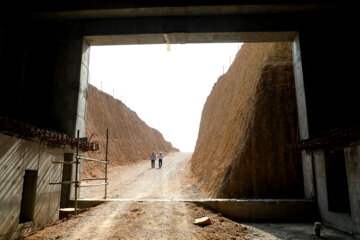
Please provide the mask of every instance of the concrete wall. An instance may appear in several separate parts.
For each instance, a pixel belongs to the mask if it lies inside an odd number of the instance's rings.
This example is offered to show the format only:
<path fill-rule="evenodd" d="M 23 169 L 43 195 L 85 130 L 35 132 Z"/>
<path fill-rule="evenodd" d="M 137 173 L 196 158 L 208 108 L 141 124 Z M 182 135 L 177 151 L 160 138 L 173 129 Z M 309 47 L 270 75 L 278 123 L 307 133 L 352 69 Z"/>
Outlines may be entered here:
<path fill-rule="evenodd" d="M 332 212 L 328 210 L 328 199 L 327 186 L 326 175 L 325 160 L 325 156 L 323 151 L 319 151 L 314 153 L 314 158 L 315 174 L 317 194 L 317 202 L 320 215 L 322 221 L 327 224 L 335 228 L 349 233 L 353 233 L 352 220 L 351 214 L 341 213 Z"/>
<path fill-rule="evenodd" d="M 3 47 L 0 58 L 0 68 L 3 78 L 0 97 L 2 103 L 0 107 L 0 115 L 30 123 L 42 128 L 47 128 L 56 129 L 51 119 L 53 84 L 55 66 L 57 57 L 58 31 L 58 24 L 52 23 L 40 23 L 30 26 L 23 22 L 21 24 L 3 29 L 3 34 L 0 49 Z"/>
<path fill-rule="evenodd" d="M 295 75 L 300 134 L 302 139 L 306 139 L 310 137 L 316 137 L 332 129 L 345 129 L 360 124 L 360 112 L 353 109 L 354 103 L 358 101 L 359 82 L 354 80 L 357 75 L 355 61 L 350 61 L 350 55 L 358 56 L 359 51 L 344 37 L 352 31 L 351 24 L 348 25 L 334 19 L 323 18 L 313 22 L 313 25 L 299 27 L 299 35 L 293 40 L 294 71 Z M 360 207 L 359 188 L 359 162 L 360 154 L 358 148 L 346 148 L 345 155 L 346 169 L 349 187 L 351 214 L 333 212 L 329 210 L 324 151 L 314 152 L 312 158 L 311 153 L 302 151 L 305 194 L 307 199 L 316 198 L 321 219 L 324 223 L 340 230 L 359 235 L 360 229 L 359 211 Z M 336 28 L 336 34 L 333 33 Z"/>
<path fill-rule="evenodd" d="M 350 204 L 352 216 L 352 228 L 353 232 L 357 239 L 360 239 L 360 146 L 356 146 L 354 147 L 350 147 L 345 149 L 345 158 L 347 175 L 349 190 L 350 200 Z"/>
<path fill-rule="evenodd" d="M 85 126 L 85 118 L 87 90 L 87 68 L 81 66 L 87 66 L 87 51 L 83 52 L 83 23 L 75 21 L 60 22 L 56 21 L 33 21 L 26 20 L 17 24 L 0 26 L 0 69 L 4 78 L 0 92 L 0 102 L 5 103 L 0 105 L 0 116 L 6 116 L 12 119 L 21 120 L 46 129 L 53 129 L 75 138 L 77 128 L 80 129 L 83 137 Z M 84 80 L 80 80 L 81 75 Z"/>
<path fill-rule="evenodd" d="M 224 216 L 241 221 L 252 222 L 312 222 L 316 217 L 316 206 L 313 201 L 305 200 L 293 200 L 275 199 L 243 200 L 216 199 L 212 200 L 192 201 L 194 202 L 204 204 L 222 213 Z"/>
<path fill-rule="evenodd" d="M 331 20 L 322 19 L 321 21 L 308 28 L 299 31 L 299 40 L 300 44 L 303 75 L 303 83 L 305 91 L 306 107 L 309 137 L 315 137 L 324 132 L 334 129 L 339 129 L 352 127 L 360 124 L 360 112 L 353 109 L 354 103 L 358 103 L 358 92 L 360 85 L 359 81 L 355 81 L 355 76 L 357 76 L 357 61 L 350 60 L 352 56 L 358 56 L 360 50 L 348 41 L 350 40 L 344 37 L 352 31 L 345 25 L 341 28 L 338 23 Z M 334 32 L 334 27 L 339 27 L 336 31 L 336 35 Z M 325 21 L 330 24 L 326 25 Z"/>
<path fill-rule="evenodd" d="M 64 157 L 64 149 L 51 147 L 41 143 L 26 140 L 6 135 L 0 134 L 0 239 L 14 239 L 29 231 L 37 229 L 45 225 L 58 219 L 61 189 L 60 185 L 49 185 L 49 182 L 57 182 L 61 181 L 62 173 L 62 165 L 58 164 L 52 164 L 51 161 L 61 161 Z M 34 220 L 30 222 L 19 224 L 19 219 L 25 170 L 38 170 L 36 196 L 35 201 Z"/>

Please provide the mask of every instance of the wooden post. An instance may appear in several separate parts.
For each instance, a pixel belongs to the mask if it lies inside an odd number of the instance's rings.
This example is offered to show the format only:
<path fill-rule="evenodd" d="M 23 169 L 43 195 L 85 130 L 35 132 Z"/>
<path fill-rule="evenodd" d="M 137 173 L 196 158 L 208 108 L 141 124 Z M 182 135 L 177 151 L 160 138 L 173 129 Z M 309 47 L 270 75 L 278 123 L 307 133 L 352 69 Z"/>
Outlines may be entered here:
<path fill-rule="evenodd" d="M 108 160 L 108 134 L 109 130 L 107 128 L 106 135 L 106 151 L 105 162 L 106 160 L 105 167 L 105 197 L 103 198 L 107 199 L 107 182 L 108 178 L 107 176 Z"/>

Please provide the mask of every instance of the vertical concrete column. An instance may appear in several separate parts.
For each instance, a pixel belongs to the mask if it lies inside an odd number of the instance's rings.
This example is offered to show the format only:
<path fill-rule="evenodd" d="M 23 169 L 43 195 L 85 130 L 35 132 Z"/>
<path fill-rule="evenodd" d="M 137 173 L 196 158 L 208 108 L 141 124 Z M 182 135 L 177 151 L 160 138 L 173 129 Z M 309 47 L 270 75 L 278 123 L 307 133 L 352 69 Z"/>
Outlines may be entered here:
<path fill-rule="evenodd" d="M 61 24 L 58 40 L 58 54 L 55 72 L 55 76 L 53 88 L 53 97 L 52 118 L 57 129 L 75 138 L 78 128 L 80 131 L 80 137 L 84 136 L 85 125 L 85 121 L 87 82 L 81 79 L 81 76 L 85 76 L 87 80 L 87 68 L 86 57 L 85 59 L 85 63 L 83 66 L 83 36 L 81 23 L 68 21 Z"/>
<path fill-rule="evenodd" d="M 85 136 L 85 132 L 86 112 L 87 103 L 88 85 L 89 68 L 90 50 L 90 46 L 87 42 L 85 38 L 84 38 L 82 42 L 82 50 L 81 59 L 80 76 L 79 85 L 78 102 L 76 120 L 76 130 L 79 129 L 80 131 L 80 135 L 81 135 Z"/>
<path fill-rule="evenodd" d="M 309 138 L 309 133 L 307 111 L 304 82 L 303 77 L 303 73 L 301 56 L 299 35 L 297 35 L 292 44 L 293 61 L 294 69 L 294 73 L 296 94 L 298 114 L 299 127 L 300 135 L 301 140 Z M 311 153 L 305 152 L 307 151 L 302 151 L 302 165 L 303 169 L 304 189 L 304 194 L 306 199 L 314 199 L 315 195 L 314 182 L 314 172 L 312 162 L 312 158 Z"/>
<path fill-rule="evenodd" d="M 80 138 L 85 136 L 86 107 L 88 83 L 89 47 L 84 41 L 83 32 L 83 27 L 81 22 L 65 21 L 61 23 L 60 31 L 58 35 L 58 53 L 53 90 L 53 97 L 52 118 L 55 125 L 58 130 L 76 138 L 76 131 L 80 129 Z M 62 185 L 61 207 L 69 207 L 70 202 L 69 200 L 74 198 L 74 185 Z M 63 169 L 63 180 L 69 181 L 75 179 L 75 165 L 65 165 Z M 64 161 L 73 161 L 75 156 L 71 152 L 64 156 Z"/>
<path fill-rule="evenodd" d="M 88 84 L 89 70 L 90 50 L 90 46 L 87 42 L 86 38 L 83 39 L 82 49 L 82 53 L 80 73 L 80 82 L 78 98 L 78 105 L 76 123 L 76 129 L 80 129 L 80 136 L 85 136 L 85 132 L 86 114 L 87 106 Z M 79 164 L 78 169 L 78 180 L 81 181 L 82 175 L 82 164 Z M 74 173 L 75 175 L 75 169 L 74 171 L 73 169 Z M 80 196 L 80 191 L 78 193 Z"/>
<path fill-rule="evenodd" d="M 345 150 L 345 157 L 347 176 L 349 190 L 349 194 L 351 211 L 353 233 L 356 239 L 360 239 L 360 145 L 355 147 L 347 148 Z"/>

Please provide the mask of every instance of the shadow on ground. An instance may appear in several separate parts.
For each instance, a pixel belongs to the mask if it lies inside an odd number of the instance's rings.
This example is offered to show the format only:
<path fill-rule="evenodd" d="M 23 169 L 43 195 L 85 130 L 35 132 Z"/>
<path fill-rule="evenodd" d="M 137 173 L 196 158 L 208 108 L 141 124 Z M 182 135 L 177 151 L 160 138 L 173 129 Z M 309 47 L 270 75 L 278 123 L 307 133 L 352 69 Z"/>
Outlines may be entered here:
<path fill-rule="evenodd" d="M 256 223 L 252 224 L 247 224 L 249 228 L 248 239 L 257 239 L 261 240 L 264 239 L 268 240 L 275 239 L 283 240 L 294 239 L 314 239 L 321 240 L 319 239 L 334 240 L 347 240 L 354 239 L 352 236 L 333 229 L 327 227 L 323 227 L 320 238 L 315 236 L 314 233 L 312 224 L 308 223 Z"/>

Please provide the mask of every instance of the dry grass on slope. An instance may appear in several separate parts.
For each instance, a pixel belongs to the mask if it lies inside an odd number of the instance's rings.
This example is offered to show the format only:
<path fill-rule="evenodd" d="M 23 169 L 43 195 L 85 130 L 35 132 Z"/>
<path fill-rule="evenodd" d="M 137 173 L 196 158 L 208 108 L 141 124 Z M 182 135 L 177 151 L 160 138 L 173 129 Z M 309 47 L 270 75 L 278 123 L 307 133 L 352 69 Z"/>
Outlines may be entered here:
<path fill-rule="evenodd" d="M 298 132 L 291 50 L 290 43 L 252 43 L 243 45 L 228 72 L 219 79 L 208 98 L 203 110 L 198 139 L 192 161 L 192 169 L 205 190 L 213 197 L 247 198 L 285 198 L 300 197 L 302 193 L 301 164 L 298 153 L 286 151 L 286 145 L 298 141 Z"/>

